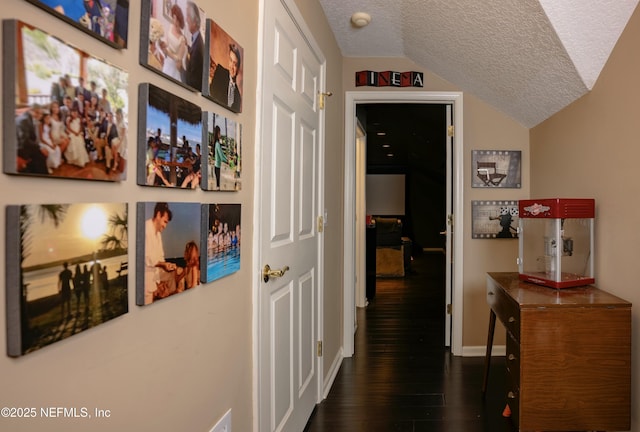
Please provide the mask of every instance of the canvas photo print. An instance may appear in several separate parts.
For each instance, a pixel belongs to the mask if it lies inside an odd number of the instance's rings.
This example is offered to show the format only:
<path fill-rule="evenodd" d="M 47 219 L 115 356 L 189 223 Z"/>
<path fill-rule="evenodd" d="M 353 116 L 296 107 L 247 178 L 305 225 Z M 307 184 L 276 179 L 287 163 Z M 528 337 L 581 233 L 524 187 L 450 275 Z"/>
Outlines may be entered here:
<path fill-rule="evenodd" d="M 202 281 L 208 283 L 227 276 L 240 270 L 241 218 L 241 204 L 202 204 L 202 211 L 203 232 L 202 249 L 206 251 L 206 260 L 203 260 L 201 265 Z"/>
<path fill-rule="evenodd" d="M 3 24 L 4 58 L 16 61 L 6 61 L 4 67 L 4 128 L 3 165 L 4 173 L 87 180 L 122 181 L 126 179 L 128 111 L 128 74 L 123 70 L 91 55 L 21 21 L 5 20 Z"/>
<path fill-rule="evenodd" d="M 26 0 L 37 6 L 104 42 L 116 48 L 121 49 L 127 47 L 128 33 L 129 0 Z"/>
<path fill-rule="evenodd" d="M 168 297 L 187 291 L 200 285 L 201 275 L 200 259 L 201 223 L 201 209 L 198 203 L 154 202 L 138 203 L 137 214 L 137 260 L 136 301 L 138 305 L 147 305 Z"/>
<path fill-rule="evenodd" d="M 203 91 L 203 95 L 233 112 L 238 113 L 242 112 L 243 82 L 243 70 L 244 50 L 236 41 L 213 20 L 207 20 L 207 45 L 209 49 L 206 56 L 205 63 L 208 73 L 207 79 Z"/>
<path fill-rule="evenodd" d="M 126 203 L 87 203 L 83 204 L 47 204 L 13 205 L 7 207 L 7 265 L 6 278 L 8 356 L 19 356 L 29 353 L 115 318 L 128 312 L 128 208 Z"/>
<path fill-rule="evenodd" d="M 241 191 L 241 171 L 242 125 L 233 120 L 213 112 L 203 112 L 204 130 L 203 141 L 207 143 L 205 147 L 204 158 L 206 164 L 202 172 L 202 188 L 206 190 L 225 191 Z"/>
<path fill-rule="evenodd" d="M 201 91 L 203 86 L 205 45 L 206 17 L 204 11 L 192 0 L 142 0 L 141 21 L 140 64 L 194 91 Z"/>
<path fill-rule="evenodd" d="M 202 121 L 202 112 L 200 107 L 151 84 L 142 83 L 139 89 L 138 172 L 137 180 L 139 185 L 161 187 L 192 189 L 200 187 L 202 175 L 201 171 L 202 145 L 201 141 L 203 136 Z"/>
<path fill-rule="evenodd" d="M 518 237 L 517 233 L 517 229 L 519 222 L 519 214 L 518 201 L 472 201 L 472 239 L 497 239 L 502 238 L 513 239 Z"/>
<path fill-rule="evenodd" d="M 521 188 L 521 151 L 505 150 L 472 150 L 472 165 L 473 169 L 472 178 L 472 187 L 485 188 Z"/>

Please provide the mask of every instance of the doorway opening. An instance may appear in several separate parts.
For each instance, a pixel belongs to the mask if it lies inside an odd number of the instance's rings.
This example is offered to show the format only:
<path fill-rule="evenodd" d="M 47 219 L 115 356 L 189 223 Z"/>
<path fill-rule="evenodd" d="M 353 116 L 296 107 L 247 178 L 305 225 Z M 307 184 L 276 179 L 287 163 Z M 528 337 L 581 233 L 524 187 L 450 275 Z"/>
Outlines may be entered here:
<path fill-rule="evenodd" d="M 454 355 L 461 355 L 462 347 L 462 263 L 461 258 L 463 231 L 462 226 L 456 226 L 455 237 L 453 230 L 453 215 L 457 214 L 462 215 L 462 167 L 463 163 L 462 146 L 462 94 L 457 92 L 449 93 L 417 92 L 350 92 L 346 92 L 345 147 L 345 231 L 344 328 L 343 352 L 345 356 L 352 356 L 354 351 L 353 340 L 357 326 L 356 315 L 356 280 L 362 280 L 366 278 L 364 274 L 359 274 L 358 264 L 366 258 L 360 254 L 364 249 L 359 243 L 364 237 L 355 235 L 364 223 L 364 210 L 357 205 L 361 202 L 362 187 L 355 187 L 363 184 L 364 171 L 356 155 L 356 141 L 358 120 L 356 115 L 361 105 L 388 104 L 410 105 L 421 104 L 434 105 L 430 109 L 437 111 L 444 107 L 446 121 L 440 131 L 446 142 L 445 146 L 446 154 L 444 158 L 433 158 L 440 160 L 440 169 L 445 172 L 444 211 L 434 217 L 441 218 L 437 223 L 440 229 L 448 223 L 442 232 L 445 239 L 420 235 L 416 247 L 428 249 L 437 248 L 439 244 L 444 243 L 446 259 L 445 269 L 446 275 L 446 303 L 451 314 L 446 316 L 445 323 L 446 332 L 445 344 L 451 346 L 451 350 Z M 365 139 L 370 139 L 367 135 L 365 126 Z M 384 170 L 398 170 L 398 167 Z"/>
<path fill-rule="evenodd" d="M 356 108 L 358 120 L 364 127 L 366 138 L 366 208 L 369 215 L 397 218 L 402 221 L 402 235 L 411 239 L 411 253 L 418 254 L 424 251 L 435 251 L 444 252 L 445 240 L 441 232 L 445 230 L 446 209 L 447 143 L 447 104 L 414 104 L 378 103 L 372 104 L 358 104 Z"/>
<path fill-rule="evenodd" d="M 446 213 L 447 170 L 447 104 L 417 104 L 374 103 L 356 105 L 357 120 L 362 126 L 365 143 L 357 143 L 357 157 L 363 157 L 366 168 L 364 185 L 358 182 L 363 176 L 358 173 L 357 188 L 358 201 L 365 199 L 364 206 L 367 220 L 365 248 L 366 264 L 365 268 L 366 282 L 358 276 L 356 290 L 356 306 L 361 307 L 369 305 L 375 298 L 377 286 L 403 286 L 403 280 L 425 271 L 441 275 L 435 279 L 442 283 L 430 286 L 429 290 L 439 299 L 438 304 L 430 305 L 437 313 L 430 314 L 437 328 L 445 329 L 445 261 L 443 257 L 445 250 Z M 431 343 L 450 346 L 443 333 Z M 358 265 L 364 265 L 359 247 L 356 253 Z M 440 255 L 427 260 L 425 254 Z M 362 243 L 357 232 L 356 240 L 358 247 Z M 358 268 L 357 275 L 363 274 L 362 269 Z M 359 151 L 366 154 L 358 156 Z"/>

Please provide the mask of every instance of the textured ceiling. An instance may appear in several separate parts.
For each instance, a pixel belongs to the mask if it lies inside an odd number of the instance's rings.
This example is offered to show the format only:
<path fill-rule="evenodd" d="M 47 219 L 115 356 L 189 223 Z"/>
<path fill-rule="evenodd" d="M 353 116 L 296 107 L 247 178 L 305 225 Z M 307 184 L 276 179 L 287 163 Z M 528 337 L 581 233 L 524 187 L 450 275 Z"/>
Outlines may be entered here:
<path fill-rule="evenodd" d="M 356 0 L 320 0 L 344 57 L 405 57 L 491 105 L 527 127 L 535 126 L 591 90 L 639 0 Z M 355 28 L 349 20 L 354 12 L 368 12 L 373 19 L 365 28 Z"/>

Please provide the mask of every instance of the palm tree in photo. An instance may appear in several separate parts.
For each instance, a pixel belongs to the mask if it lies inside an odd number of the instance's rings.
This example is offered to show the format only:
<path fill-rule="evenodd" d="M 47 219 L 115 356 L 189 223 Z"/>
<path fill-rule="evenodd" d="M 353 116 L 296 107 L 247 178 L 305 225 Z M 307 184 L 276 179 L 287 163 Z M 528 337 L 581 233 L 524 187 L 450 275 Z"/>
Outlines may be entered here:
<path fill-rule="evenodd" d="M 104 250 L 117 252 L 123 255 L 127 255 L 128 239 L 128 206 L 124 204 L 124 209 L 122 213 L 115 211 L 108 219 L 109 228 L 108 233 L 104 234 L 101 241 Z M 119 277 L 115 280 L 120 289 L 115 291 L 111 289 L 110 295 L 120 296 L 116 302 L 110 305 L 117 308 L 117 304 L 120 304 L 120 309 L 117 309 L 115 314 L 118 315 L 127 311 L 127 275 L 128 263 L 127 260 L 120 262 L 120 268 L 115 270 Z M 109 309 L 105 313 L 113 313 L 114 309 Z"/>
<path fill-rule="evenodd" d="M 115 250 L 126 250 L 128 243 L 128 210 L 126 204 L 122 216 L 117 212 L 111 215 L 108 220 L 109 228 L 110 226 L 109 233 L 104 235 L 101 242 L 104 249 Z"/>
<path fill-rule="evenodd" d="M 68 209 L 68 205 L 64 204 L 52 204 L 50 205 L 24 205 L 20 206 L 19 222 L 20 238 L 20 282 L 21 296 L 20 300 L 21 320 L 22 350 L 31 345 L 31 336 L 27 304 L 27 286 L 24 282 L 23 265 L 30 252 L 31 240 L 32 240 L 29 228 L 33 222 L 32 218 L 36 212 L 39 217 L 42 224 L 48 219 L 57 227 L 62 223 Z"/>

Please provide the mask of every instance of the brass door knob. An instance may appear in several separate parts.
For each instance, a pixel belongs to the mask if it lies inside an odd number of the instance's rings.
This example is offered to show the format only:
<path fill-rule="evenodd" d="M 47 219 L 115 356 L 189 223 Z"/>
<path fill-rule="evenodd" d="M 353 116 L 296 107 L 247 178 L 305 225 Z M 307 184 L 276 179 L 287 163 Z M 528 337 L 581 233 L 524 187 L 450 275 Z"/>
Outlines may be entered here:
<path fill-rule="evenodd" d="M 273 277 L 277 278 L 282 277 L 285 273 L 285 272 L 289 270 L 289 266 L 285 266 L 282 268 L 278 270 L 272 270 L 270 266 L 268 264 L 264 266 L 262 274 L 263 275 L 263 279 L 265 283 L 269 281 L 271 277 Z"/>

